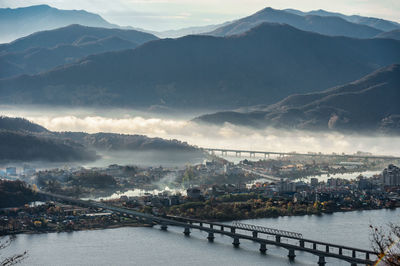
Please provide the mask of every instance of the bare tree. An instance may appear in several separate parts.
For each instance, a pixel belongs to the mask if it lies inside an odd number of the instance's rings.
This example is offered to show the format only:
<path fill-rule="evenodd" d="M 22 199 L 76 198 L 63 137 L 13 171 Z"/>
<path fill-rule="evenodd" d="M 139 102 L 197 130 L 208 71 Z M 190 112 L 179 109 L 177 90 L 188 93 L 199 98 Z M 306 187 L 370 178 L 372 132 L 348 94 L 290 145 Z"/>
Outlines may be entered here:
<path fill-rule="evenodd" d="M 383 265 L 394 266 L 400 266 L 400 226 L 390 223 L 387 228 L 370 226 L 372 231 L 371 237 L 372 239 L 372 245 L 375 252 L 379 254 L 379 259 Z"/>
<path fill-rule="evenodd" d="M 23 252 L 25 253 L 19 254 L 15 254 L 10 256 L 3 259 L 0 256 L 0 266 L 7 266 L 14 265 L 20 262 L 26 257 L 27 253 L 27 251 Z M 15 236 L 12 235 L 8 237 L 8 239 L 4 237 L 0 237 L 0 251 L 7 248 L 15 239 Z M 0 254 L 1 256 L 1 252 Z"/>

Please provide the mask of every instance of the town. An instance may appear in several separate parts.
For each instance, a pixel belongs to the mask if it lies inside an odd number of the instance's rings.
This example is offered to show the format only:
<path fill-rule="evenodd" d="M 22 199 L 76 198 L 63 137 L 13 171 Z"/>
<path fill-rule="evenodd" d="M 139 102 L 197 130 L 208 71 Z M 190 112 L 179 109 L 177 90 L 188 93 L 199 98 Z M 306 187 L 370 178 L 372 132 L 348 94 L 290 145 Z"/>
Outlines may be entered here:
<path fill-rule="evenodd" d="M 254 161 L 244 160 L 236 164 L 219 157 L 213 156 L 203 164 L 180 168 L 147 167 L 111 165 L 106 168 L 82 168 L 37 170 L 27 166 L 18 173 L 15 167 L 6 168 L 0 186 L 2 191 L 7 190 L 15 195 L 5 194 L 0 211 L 0 234 L 8 234 L 34 232 L 68 231 L 119 227 L 124 226 L 151 226 L 132 218 L 101 209 L 87 208 L 46 201 L 35 195 L 35 191 L 40 190 L 73 197 L 91 197 L 107 204 L 161 216 L 178 216 L 213 221 L 226 221 L 242 219 L 300 215 L 319 215 L 327 213 L 400 207 L 400 168 L 392 164 L 384 166 L 385 161 L 367 160 L 360 162 L 349 161 L 345 162 L 334 159 L 313 159 L 297 158 L 273 159 Z M 142 193 L 132 195 L 128 193 L 137 190 Z M 26 197 L 18 201 L 18 194 L 22 194 Z M 374 173 L 364 177 L 363 173 Z M 342 178 L 343 174 L 353 178 Z"/>

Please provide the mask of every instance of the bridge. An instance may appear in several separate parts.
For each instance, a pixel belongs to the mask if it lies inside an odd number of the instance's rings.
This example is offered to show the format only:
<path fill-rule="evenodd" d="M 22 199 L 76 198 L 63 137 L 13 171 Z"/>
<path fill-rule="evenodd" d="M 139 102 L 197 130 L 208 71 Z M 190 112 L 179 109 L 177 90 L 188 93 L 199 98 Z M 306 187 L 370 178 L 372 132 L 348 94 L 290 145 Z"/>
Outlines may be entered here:
<path fill-rule="evenodd" d="M 197 229 L 208 233 L 208 241 L 213 242 L 216 234 L 221 234 L 231 237 L 233 240 L 232 244 L 237 249 L 240 245 L 240 241 L 247 240 L 259 243 L 260 247 L 259 250 L 262 254 L 267 252 L 267 245 L 271 245 L 283 248 L 287 250 L 289 260 L 294 260 L 296 256 L 296 251 L 308 252 L 318 257 L 317 265 L 321 266 L 325 265 L 327 257 L 334 258 L 349 262 L 351 266 L 359 265 L 373 265 L 378 257 L 378 254 L 373 251 L 307 239 L 297 233 L 235 222 L 230 225 L 228 224 L 205 221 L 175 216 L 158 216 L 119 207 L 107 205 L 99 202 L 76 199 L 60 195 L 38 191 L 37 193 L 44 199 L 48 200 L 59 201 L 85 207 L 99 208 L 109 210 L 115 213 L 133 218 L 145 224 L 156 225 L 160 226 L 160 230 L 167 230 L 168 226 L 182 227 L 185 236 L 190 236 L 192 230 Z"/>
<path fill-rule="evenodd" d="M 261 151 L 249 150 L 227 149 L 213 148 L 202 148 L 203 151 L 213 154 L 217 152 L 224 156 L 229 155 L 227 153 L 234 154 L 238 157 L 241 157 L 243 153 L 249 156 L 247 157 L 254 157 L 257 155 L 264 155 L 265 158 L 270 158 L 271 154 L 279 157 L 292 156 L 318 157 L 337 158 L 350 159 L 348 158 L 361 159 L 371 159 L 394 160 L 400 160 L 400 157 L 392 156 L 380 155 L 376 155 L 344 154 L 345 153 L 339 154 L 334 153 L 332 154 L 314 153 L 312 152 L 308 153 L 286 152 Z"/>

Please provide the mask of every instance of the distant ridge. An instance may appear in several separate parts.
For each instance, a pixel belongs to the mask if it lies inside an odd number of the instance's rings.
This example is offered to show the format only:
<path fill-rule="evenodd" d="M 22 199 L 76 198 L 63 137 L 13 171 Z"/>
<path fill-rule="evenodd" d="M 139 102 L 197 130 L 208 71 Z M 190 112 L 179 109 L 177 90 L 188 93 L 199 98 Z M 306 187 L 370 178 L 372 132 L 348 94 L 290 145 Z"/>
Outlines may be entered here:
<path fill-rule="evenodd" d="M 287 24 L 302 30 L 309 31 L 331 36 L 343 36 L 357 38 L 371 38 L 381 33 L 382 30 L 366 25 L 349 22 L 341 17 L 337 16 L 299 15 L 288 11 L 273 9 L 269 7 L 255 13 L 255 14 L 249 16 L 238 20 L 218 28 L 206 34 L 217 36 L 225 36 L 239 34 L 245 32 L 254 27 L 266 22 L 273 23 L 280 23 Z"/>
<path fill-rule="evenodd" d="M 290 12 L 295 14 L 304 16 L 308 15 L 329 16 L 333 16 L 342 18 L 350 22 L 369 26 L 378 29 L 382 31 L 391 31 L 396 29 L 400 29 L 400 24 L 396 22 L 382 19 L 378 18 L 361 16 L 357 15 L 346 15 L 339 13 L 326 11 L 321 9 L 308 12 L 303 12 L 298 10 L 292 9 L 285 9 L 284 11 Z"/>
<path fill-rule="evenodd" d="M 35 32 L 63 27 L 72 24 L 78 24 L 95 27 L 112 28 L 119 28 L 119 26 L 108 22 L 99 15 L 82 10 L 63 10 L 54 8 L 47 5 L 38 5 L 32 6 L 10 9 L 12 8 L 0 8 L 0 42 L 6 43 Z"/>

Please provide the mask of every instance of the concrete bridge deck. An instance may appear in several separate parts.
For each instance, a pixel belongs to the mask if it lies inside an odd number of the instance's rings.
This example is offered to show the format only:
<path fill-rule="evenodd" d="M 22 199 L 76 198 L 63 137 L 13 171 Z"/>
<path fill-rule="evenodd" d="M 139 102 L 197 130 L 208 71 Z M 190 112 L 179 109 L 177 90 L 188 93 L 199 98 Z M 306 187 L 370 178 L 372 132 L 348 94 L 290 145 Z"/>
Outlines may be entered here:
<path fill-rule="evenodd" d="M 230 149 L 210 148 L 202 148 L 202 150 L 208 152 L 212 153 L 219 152 L 223 155 L 227 155 L 228 153 L 232 153 L 238 156 L 242 156 L 242 153 L 247 154 L 251 157 L 255 157 L 256 154 L 263 155 L 266 157 L 270 155 L 285 156 L 295 156 L 318 157 L 342 158 L 346 159 L 350 158 L 359 159 L 371 159 L 394 160 L 400 160 L 400 157 L 395 156 L 377 155 L 361 155 L 353 154 L 355 155 L 347 154 L 332 154 L 312 153 L 308 153 L 286 152 L 262 151 L 248 150 Z"/>
<path fill-rule="evenodd" d="M 237 223 L 232 225 L 221 223 L 217 223 L 174 216 L 157 216 L 119 207 L 111 206 L 99 202 L 82 200 L 44 192 L 37 193 L 46 199 L 70 203 L 81 206 L 99 208 L 110 210 L 116 213 L 128 216 L 137 219 L 142 222 L 154 225 L 160 225 L 162 230 L 167 230 L 167 226 L 178 226 L 184 229 L 183 233 L 189 237 L 191 230 L 196 229 L 203 231 L 208 232 L 208 240 L 212 242 L 214 239 L 214 234 L 222 234 L 233 238 L 232 245 L 239 248 L 240 240 L 247 240 L 256 242 L 260 244 L 260 252 L 265 253 L 267 250 L 267 245 L 272 245 L 284 248 L 288 250 L 288 258 L 293 261 L 296 256 L 295 252 L 300 251 L 307 252 L 318 256 L 318 260 L 317 264 L 321 266 L 326 264 L 325 258 L 330 257 L 349 262 L 353 266 L 358 264 L 365 265 L 373 265 L 378 255 L 373 251 L 307 239 L 304 239 L 301 234 L 273 229 L 274 230 L 263 230 L 256 226 Z"/>

